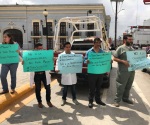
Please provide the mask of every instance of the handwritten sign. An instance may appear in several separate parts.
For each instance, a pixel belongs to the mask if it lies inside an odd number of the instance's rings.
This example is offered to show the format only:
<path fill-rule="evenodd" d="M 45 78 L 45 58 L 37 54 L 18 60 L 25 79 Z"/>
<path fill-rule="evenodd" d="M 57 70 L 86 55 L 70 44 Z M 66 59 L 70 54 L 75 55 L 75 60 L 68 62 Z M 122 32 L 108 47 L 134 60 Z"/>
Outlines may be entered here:
<path fill-rule="evenodd" d="M 4 64 L 17 63 L 19 62 L 19 56 L 18 52 L 16 52 L 18 49 L 18 45 L 16 44 L 0 44 L 0 64 Z"/>
<path fill-rule="evenodd" d="M 33 51 L 27 51 L 23 52 L 23 59 L 24 63 L 23 68 L 24 72 L 29 72 L 42 71 L 53 70 L 54 68 L 53 55 L 53 51 L 51 50 L 37 50 Z"/>
<path fill-rule="evenodd" d="M 89 53 L 88 55 L 88 59 L 90 63 L 88 65 L 88 73 L 97 74 L 102 74 L 110 71 L 111 65 L 111 53 L 107 52 L 109 53 Z"/>
<path fill-rule="evenodd" d="M 148 58 L 146 58 L 146 51 L 140 50 L 142 51 L 128 51 L 127 54 L 127 60 L 129 61 L 130 67 L 129 66 L 128 71 L 132 71 L 136 70 L 150 67 L 150 59 Z"/>
<path fill-rule="evenodd" d="M 58 58 L 58 70 L 60 70 L 60 73 L 81 73 L 82 71 L 82 63 L 83 61 L 82 54 L 60 54 Z"/>

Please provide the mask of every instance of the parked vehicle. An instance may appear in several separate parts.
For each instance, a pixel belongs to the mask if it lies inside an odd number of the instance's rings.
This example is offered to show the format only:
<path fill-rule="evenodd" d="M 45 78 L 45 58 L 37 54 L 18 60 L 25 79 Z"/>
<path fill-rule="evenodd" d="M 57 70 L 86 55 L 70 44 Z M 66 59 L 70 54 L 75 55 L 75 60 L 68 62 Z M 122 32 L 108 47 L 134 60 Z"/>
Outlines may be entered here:
<path fill-rule="evenodd" d="M 141 71 L 145 72 L 149 71 L 150 73 L 150 67 L 146 68 L 145 68 Z M 147 54 L 147 58 L 149 58 L 150 60 L 150 49 L 146 52 Z"/>
<path fill-rule="evenodd" d="M 59 40 L 58 40 L 60 29 L 60 23 L 63 22 L 69 23 L 69 25 L 72 25 L 74 30 L 71 35 L 69 41 L 71 43 L 72 47 L 72 51 L 77 54 L 83 54 L 84 57 L 86 52 L 86 51 L 92 47 L 93 45 L 94 36 L 92 37 L 82 38 L 80 37 L 85 36 L 84 34 L 91 32 L 95 33 L 97 36 L 101 37 L 103 42 L 102 41 L 101 48 L 105 51 L 109 51 L 109 45 L 107 36 L 104 24 L 103 23 L 100 19 L 99 17 L 95 16 L 86 16 L 82 17 L 66 17 L 59 20 L 58 23 L 55 28 L 54 43 L 55 41 L 54 51 L 55 49 L 54 57 L 57 58 L 59 54 L 64 50 L 60 49 L 61 44 Z M 83 82 L 87 83 L 87 68 L 85 64 L 83 64 L 82 73 L 77 73 L 77 80 L 79 84 L 79 82 Z M 109 73 L 105 73 L 102 87 L 108 88 L 110 85 L 110 77 Z M 80 29 L 76 26 L 79 25 L 87 25 L 91 24 L 92 23 L 94 24 L 94 28 L 92 29 Z M 83 33 L 83 34 L 79 36 L 80 38 L 78 39 L 74 39 L 74 34 L 76 33 Z M 57 79 L 60 84 L 61 82 L 61 75 L 59 74 L 57 74 Z"/>
<path fill-rule="evenodd" d="M 140 46 L 136 44 L 135 45 L 134 43 L 133 48 L 137 50 L 140 49 Z"/>

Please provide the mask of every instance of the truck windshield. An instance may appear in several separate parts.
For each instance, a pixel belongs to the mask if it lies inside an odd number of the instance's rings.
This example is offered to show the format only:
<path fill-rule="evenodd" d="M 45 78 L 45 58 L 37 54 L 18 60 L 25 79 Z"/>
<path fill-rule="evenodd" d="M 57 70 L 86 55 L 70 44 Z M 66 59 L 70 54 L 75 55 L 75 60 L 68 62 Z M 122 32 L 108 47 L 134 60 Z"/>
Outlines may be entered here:
<path fill-rule="evenodd" d="M 71 47 L 72 50 L 77 50 L 84 51 L 89 49 L 93 47 L 93 41 L 91 40 L 86 40 L 82 41 L 74 41 L 72 45 L 72 49 Z"/>

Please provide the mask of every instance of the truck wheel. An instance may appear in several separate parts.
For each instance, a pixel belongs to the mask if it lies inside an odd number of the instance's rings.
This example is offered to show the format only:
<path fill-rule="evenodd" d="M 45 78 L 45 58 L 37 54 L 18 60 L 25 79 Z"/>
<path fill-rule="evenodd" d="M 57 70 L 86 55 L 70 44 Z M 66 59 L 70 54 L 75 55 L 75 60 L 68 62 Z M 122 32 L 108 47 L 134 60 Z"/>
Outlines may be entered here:
<path fill-rule="evenodd" d="M 60 86 L 62 85 L 61 82 L 61 74 L 58 74 L 57 76 L 57 80 Z"/>
<path fill-rule="evenodd" d="M 104 74 L 102 86 L 100 87 L 105 88 L 109 88 L 110 84 L 110 75 L 108 75 Z"/>
<path fill-rule="evenodd" d="M 57 80 L 60 86 L 61 86 L 61 79 L 57 78 Z"/>
<path fill-rule="evenodd" d="M 141 70 L 143 71 L 141 72 L 147 72 L 147 69 L 145 68 Z"/>

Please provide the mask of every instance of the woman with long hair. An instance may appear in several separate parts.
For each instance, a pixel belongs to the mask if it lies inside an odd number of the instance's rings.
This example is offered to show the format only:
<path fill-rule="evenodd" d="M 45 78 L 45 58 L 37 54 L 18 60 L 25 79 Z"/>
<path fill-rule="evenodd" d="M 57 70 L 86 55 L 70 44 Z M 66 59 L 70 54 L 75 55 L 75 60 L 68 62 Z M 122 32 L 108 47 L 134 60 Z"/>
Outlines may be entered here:
<path fill-rule="evenodd" d="M 3 91 L 1 92 L 0 93 L 0 94 L 4 94 L 9 92 L 7 79 L 7 75 L 10 70 L 11 80 L 11 89 L 10 93 L 13 94 L 15 92 L 16 84 L 16 72 L 18 67 L 18 63 L 11 63 L 9 64 L 2 64 L 1 69 L 1 82 Z M 2 44 L 15 44 L 15 43 L 12 38 L 12 36 L 9 32 L 6 32 L 6 34 L 5 32 L 3 36 L 3 40 Z"/>

